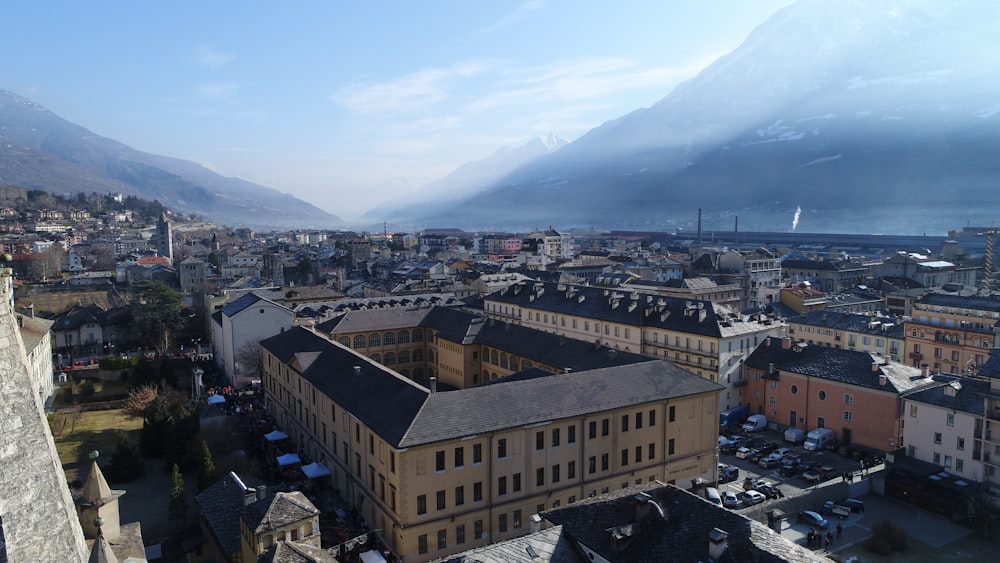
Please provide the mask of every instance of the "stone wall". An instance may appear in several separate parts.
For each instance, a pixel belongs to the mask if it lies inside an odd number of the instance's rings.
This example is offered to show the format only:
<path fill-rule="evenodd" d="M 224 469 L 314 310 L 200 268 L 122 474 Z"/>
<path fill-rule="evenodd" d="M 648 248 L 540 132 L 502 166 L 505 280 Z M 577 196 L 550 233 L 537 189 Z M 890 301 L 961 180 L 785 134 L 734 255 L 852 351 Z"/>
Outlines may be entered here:
<path fill-rule="evenodd" d="M 0 518 L 5 553 L 0 555 L 12 563 L 63 562 L 82 562 L 87 560 L 87 549 L 66 480 L 38 395 L 31 380 L 27 359 L 13 310 L 11 270 L 0 265 L 0 492 Z"/>

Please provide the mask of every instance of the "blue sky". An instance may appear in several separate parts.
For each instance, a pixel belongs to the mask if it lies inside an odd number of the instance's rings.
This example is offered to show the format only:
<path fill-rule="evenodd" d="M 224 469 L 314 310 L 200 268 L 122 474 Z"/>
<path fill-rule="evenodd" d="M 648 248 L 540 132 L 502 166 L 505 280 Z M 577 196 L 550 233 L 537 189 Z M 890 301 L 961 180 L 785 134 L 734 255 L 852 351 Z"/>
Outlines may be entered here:
<path fill-rule="evenodd" d="M 488 156 L 503 146 L 518 145 L 541 133 L 555 133 L 572 141 L 593 127 L 664 98 L 672 88 L 740 44 L 753 28 L 792 0 L 676 0 L 609 2 L 596 0 L 291 2 L 239 1 L 79 1 L 5 3 L 0 38 L 0 87 L 30 98 L 70 121 L 144 151 L 192 160 L 223 174 L 254 181 L 294 195 L 348 219 L 381 202 L 443 176 L 461 164 Z"/>

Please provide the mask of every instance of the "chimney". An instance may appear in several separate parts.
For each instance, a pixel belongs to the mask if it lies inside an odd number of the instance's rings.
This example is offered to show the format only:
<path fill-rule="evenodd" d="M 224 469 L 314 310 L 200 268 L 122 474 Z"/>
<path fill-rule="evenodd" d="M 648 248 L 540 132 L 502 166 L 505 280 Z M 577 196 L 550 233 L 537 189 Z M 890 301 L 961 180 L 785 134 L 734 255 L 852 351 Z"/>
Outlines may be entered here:
<path fill-rule="evenodd" d="M 728 533 L 717 528 L 714 528 L 709 535 L 709 559 L 712 561 L 720 561 L 728 549 Z"/>
<path fill-rule="evenodd" d="M 879 365 L 879 361 L 872 361 L 871 368 L 873 373 L 879 372 L 878 371 Z"/>
<path fill-rule="evenodd" d="M 635 521 L 638 523 L 642 523 L 649 514 L 651 510 L 650 502 L 652 498 L 649 494 L 642 492 L 635 495 L 634 499 L 636 502 L 636 516 Z"/>
<path fill-rule="evenodd" d="M 243 499 L 244 503 L 244 506 L 248 506 L 254 503 L 257 499 L 257 492 L 253 489 L 247 489 L 244 493 Z"/>
<path fill-rule="evenodd" d="M 609 349 L 608 352 L 608 356 L 609 360 L 613 360 L 616 358 L 617 352 L 615 349 Z"/>
<path fill-rule="evenodd" d="M 438 392 L 437 391 L 437 377 L 433 376 L 432 375 L 429 379 L 430 392 L 434 393 Z"/>
<path fill-rule="evenodd" d="M 359 376 L 361 375 L 361 366 L 359 365 L 355 365 L 354 367 L 353 365 L 354 375 Z"/>
<path fill-rule="evenodd" d="M 771 337 L 766 337 L 765 340 L 765 347 L 770 347 L 771 343 Z"/>
<path fill-rule="evenodd" d="M 785 350 L 791 349 L 792 345 L 792 339 L 789 337 L 784 337 L 782 340 L 782 349 Z"/>
<path fill-rule="evenodd" d="M 775 365 L 772 361 L 770 364 L 769 362 L 768 373 L 769 375 L 773 375 L 775 370 Z"/>
<path fill-rule="evenodd" d="M 267 486 L 263 485 L 256 488 L 256 500 L 264 500 L 267 496 Z"/>
<path fill-rule="evenodd" d="M 879 385 L 881 386 L 885 386 L 887 381 L 887 376 L 883 373 L 879 375 Z"/>
<path fill-rule="evenodd" d="M 530 522 L 529 529 L 531 533 L 541 532 L 542 526 L 542 518 L 537 514 L 533 514 L 530 518 Z"/>

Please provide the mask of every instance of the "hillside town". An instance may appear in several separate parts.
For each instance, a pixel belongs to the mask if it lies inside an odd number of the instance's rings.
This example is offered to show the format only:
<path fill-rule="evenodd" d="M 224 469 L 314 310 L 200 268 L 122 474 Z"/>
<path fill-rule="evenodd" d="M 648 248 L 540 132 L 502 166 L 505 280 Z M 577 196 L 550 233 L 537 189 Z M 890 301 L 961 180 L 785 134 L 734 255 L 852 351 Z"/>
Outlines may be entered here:
<path fill-rule="evenodd" d="M 692 551 L 676 560 L 757 561 L 824 561 L 831 554 L 832 530 L 823 550 L 803 522 L 830 529 L 817 505 L 842 509 L 841 499 L 892 498 L 949 522 L 987 522 L 1000 507 L 1000 441 L 991 434 L 1000 417 L 1000 303 L 992 270 L 992 231 L 983 253 L 948 239 L 934 249 L 890 248 L 873 241 L 847 248 L 815 235 L 805 244 L 717 242 L 699 232 L 682 234 L 566 230 L 547 224 L 529 232 L 471 232 L 446 228 L 407 232 L 294 231 L 263 233 L 209 224 L 115 194 L 30 200 L 26 191 L 7 190 L 0 212 L 11 320 L 25 349 L 27 387 L 51 418 L 73 409 L 59 399 L 83 382 L 118 379 L 136 382 L 142 365 L 154 394 L 181 393 L 197 428 L 238 428 L 228 446 L 255 462 L 212 473 L 169 529 L 119 524 L 119 504 L 130 500 L 104 476 L 119 466 L 95 455 L 81 465 L 72 497 L 92 561 L 370 561 L 525 560 L 524 552 L 551 560 L 655 561 L 681 545 Z M 863 506 L 844 515 L 846 537 L 862 541 Z M 740 466 L 770 480 L 727 484 Z M 192 480 L 200 469 L 180 452 L 177 466 Z M 144 449 L 157 417 L 142 411 Z M 205 442 L 209 457 L 229 455 Z M 717 506 L 708 491 L 724 492 Z"/>

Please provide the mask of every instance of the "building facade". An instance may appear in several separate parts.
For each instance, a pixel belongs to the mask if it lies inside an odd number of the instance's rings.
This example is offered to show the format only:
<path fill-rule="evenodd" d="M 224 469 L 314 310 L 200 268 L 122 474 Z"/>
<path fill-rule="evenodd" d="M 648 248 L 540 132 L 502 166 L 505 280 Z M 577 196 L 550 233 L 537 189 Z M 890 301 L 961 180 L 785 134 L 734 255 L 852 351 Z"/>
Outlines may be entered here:
<path fill-rule="evenodd" d="M 995 328 L 1000 320 L 1000 299 L 980 296 L 964 296 L 932 293 L 924 296 L 914 303 L 911 319 L 905 323 L 906 340 L 905 347 L 907 362 L 916 367 L 927 367 L 934 372 L 957 374 L 975 373 L 987 360 L 991 349 L 1000 346 Z"/>

